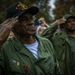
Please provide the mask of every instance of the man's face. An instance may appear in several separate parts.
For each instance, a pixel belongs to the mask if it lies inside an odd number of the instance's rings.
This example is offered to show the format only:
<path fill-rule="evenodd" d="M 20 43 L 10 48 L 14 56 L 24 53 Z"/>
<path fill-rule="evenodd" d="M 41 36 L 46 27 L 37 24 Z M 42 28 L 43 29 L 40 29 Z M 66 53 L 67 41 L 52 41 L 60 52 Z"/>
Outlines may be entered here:
<path fill-rule="evenodd" d="M 19 23 L 20 27 L 19 25 L 20 29 L 19 27 L 19 32 L 24 35 L 33 35 L 37 32 L 36 31 L 34 24 L 33 18 L 31 14 L 27 13 L 25 14 L 24 14 L 20 17 L 19 17 L 18 21 L 19 19 Z"/>
<path fill-rule="evenodd" d="M 65 26 L 68 31 L 75 31 L 75 19 L 73 18 L 69 18 L 66 22 Z"/>

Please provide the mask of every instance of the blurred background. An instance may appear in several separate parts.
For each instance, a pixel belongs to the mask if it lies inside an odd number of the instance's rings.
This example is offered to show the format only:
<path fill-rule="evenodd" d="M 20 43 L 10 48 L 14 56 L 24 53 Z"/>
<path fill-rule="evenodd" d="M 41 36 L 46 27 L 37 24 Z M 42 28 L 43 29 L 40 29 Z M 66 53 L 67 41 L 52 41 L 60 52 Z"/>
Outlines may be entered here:
<path fill-rule="evenodd" d="M 75 0 L 0 0 L 0 23 L 4 21 L 5 19 L 6 10 L 9 6 L 15 2 L 20 1 L 24 3 L 29 7 L 34 5 L 38 7 L 40 10 L 40 12 L 35 16 L 37 19 L 41 17 L 44 17 L 47 23 L 50 23 L 57 19 L 61 18 L 64 14 L 69 13 L 73 14 L 74 16 L 75 14 Z"/>

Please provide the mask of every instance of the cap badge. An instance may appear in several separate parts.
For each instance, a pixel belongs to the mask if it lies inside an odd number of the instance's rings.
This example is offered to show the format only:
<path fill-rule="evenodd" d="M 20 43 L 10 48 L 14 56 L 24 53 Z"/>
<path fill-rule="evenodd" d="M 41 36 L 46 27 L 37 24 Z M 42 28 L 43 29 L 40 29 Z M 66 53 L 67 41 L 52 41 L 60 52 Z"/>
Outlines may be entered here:
<path fill-rule="evenodd" d="M 25 4 L 19 3 L 16 8 L 18 10 L 24 10 L 28 8 Z"/>

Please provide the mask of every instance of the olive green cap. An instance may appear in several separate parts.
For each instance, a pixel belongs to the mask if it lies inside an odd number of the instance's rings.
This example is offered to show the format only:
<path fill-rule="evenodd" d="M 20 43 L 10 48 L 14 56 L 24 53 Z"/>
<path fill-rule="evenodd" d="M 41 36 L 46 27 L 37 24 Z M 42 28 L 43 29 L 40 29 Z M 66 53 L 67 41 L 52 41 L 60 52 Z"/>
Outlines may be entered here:
<path fill-rule="evenodd" d="M 62 17 L 66 19 L 71 18 L 75 18 L 75 16 L 74 16 L 71 14 L 66 14 Z"/>

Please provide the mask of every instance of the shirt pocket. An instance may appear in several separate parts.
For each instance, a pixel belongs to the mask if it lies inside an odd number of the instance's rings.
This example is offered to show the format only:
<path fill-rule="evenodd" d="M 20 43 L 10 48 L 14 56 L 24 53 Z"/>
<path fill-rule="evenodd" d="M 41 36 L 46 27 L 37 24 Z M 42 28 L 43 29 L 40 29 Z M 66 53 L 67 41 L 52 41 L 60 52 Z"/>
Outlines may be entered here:
<path fill-rule="evenodd" d="M 30 69 L 30 67 L 21 61 L 17 60 L 10 60 L 9 65 L 9 71 L 13 73 L 13 74 L 17 74 L 15 73 L 19 74 L 23 74 L 24 75 L 24 74 L 28 75 L 28 74 L 30 71 L 29 67 Z"/>
<path fill-rule="evenodd" d="M 34 74 L 35 72 L 33 67 L 35 66 L 32 66 L 32 64 L 30 64 L 30 63 L 17 60 L 10 60 L 9 67 L 9 71 L 13 73 L 16 73 L 26 75 L 36 75 Z"/>
<path fill-rule="evenodd" d="M 53 57 L 48 57 L 46 58 L 40 59 L 37 63 L 37 64 L 41 69 L 43 71 L 47 74 L 53 74 L 54 73 L 55 65 Z"/>

